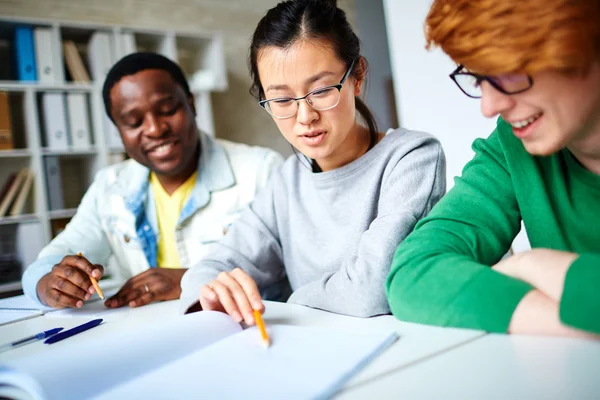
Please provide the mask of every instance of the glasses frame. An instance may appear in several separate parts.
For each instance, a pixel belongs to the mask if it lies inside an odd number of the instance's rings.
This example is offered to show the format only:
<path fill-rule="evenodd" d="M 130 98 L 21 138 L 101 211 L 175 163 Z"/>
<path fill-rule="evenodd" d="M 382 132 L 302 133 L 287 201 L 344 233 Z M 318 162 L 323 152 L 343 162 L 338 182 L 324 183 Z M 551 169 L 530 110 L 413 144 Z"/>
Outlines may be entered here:
<path fill-rule="evenodd" d="M 341 79 L 339 84 L 320 87 L 313 90 L 303 96 L 294 98 L 292 97 L 285 97 L 273 98 L 259 101 L 258 104 L 273 117 L 279 119 L 285 119 L 293 117 L 298 112 L 299 106 L 299 101 L 304 100 L 314 109 L 318 111 L 326 111 L 335 108 L 339 103 L 341 95 L 335 105 L 327 108 L 321 109 L 316 108 L 307 98 L 309 96 L 315 93 L 323 90 L 328 89 L 334 88 L 338 90 L 338 94 L 341 94 L 341 90 L 345 82 L 350 75 L 356 60 L 353 60 L 349 67 Z M 288 116 L 284 117 L 277 116 L 272 113 L 267 106 L 268 103 L 272 101 L 276 101 L 279 100 L 291 100 L 296 101 L 297 107 L 294 113 Z"/>
<path fill-rule="evenodd" d="M 516 91 L 507 91 L 496 82 L 494 80 L 492 76 L 486 75 L 482 75 L 470 72 L 463 71 L 464 67 L 461 63 L 449 76 L 453 82 L 457 85 L 462 92 L 469 97 L 477 99 L 481 98 L 483 96 L 474 96 L 466 92 L 457 81 L 456 77 L 462 75 L 470 76 L 476 79 L 477 83 L 481 84 L 482 81 L 486 81 L 493 87 L 500 92 L 506 95 L 510 95 L 517 94 L 524 92 L 530 89 L 533 85 L 533 78 L 528 75 L 526 76 L 528 80 L 529 86 L 526 88 Z"/>

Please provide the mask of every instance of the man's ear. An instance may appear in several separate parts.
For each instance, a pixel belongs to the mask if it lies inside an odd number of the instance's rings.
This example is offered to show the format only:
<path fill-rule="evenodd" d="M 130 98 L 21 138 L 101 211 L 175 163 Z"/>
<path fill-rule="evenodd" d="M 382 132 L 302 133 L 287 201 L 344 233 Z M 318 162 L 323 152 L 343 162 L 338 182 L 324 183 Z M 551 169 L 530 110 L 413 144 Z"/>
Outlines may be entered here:
<path fill-rule="evenodd" d="M 194 95 L 189 94 L 187 97 L 187 100 L 190 107 L 195 117 L 197 114 L 195 106 L 195 100 L 193 96 Z"/>

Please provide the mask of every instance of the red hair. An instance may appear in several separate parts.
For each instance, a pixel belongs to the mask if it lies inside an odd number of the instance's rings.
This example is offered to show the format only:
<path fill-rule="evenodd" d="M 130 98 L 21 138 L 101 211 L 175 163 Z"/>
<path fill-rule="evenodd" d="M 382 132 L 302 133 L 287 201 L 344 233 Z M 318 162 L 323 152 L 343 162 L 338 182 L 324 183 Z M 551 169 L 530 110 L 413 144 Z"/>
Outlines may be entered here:
<path fill-rule="evenodd" d="M 532 75 L 542 70 L 583 71 L 600 59 L 600 0 L 434 0 L 425 23 L 427 47 L 438 46 L 456 62 L 475 72 L 486 74 L 526 73 Z"/>

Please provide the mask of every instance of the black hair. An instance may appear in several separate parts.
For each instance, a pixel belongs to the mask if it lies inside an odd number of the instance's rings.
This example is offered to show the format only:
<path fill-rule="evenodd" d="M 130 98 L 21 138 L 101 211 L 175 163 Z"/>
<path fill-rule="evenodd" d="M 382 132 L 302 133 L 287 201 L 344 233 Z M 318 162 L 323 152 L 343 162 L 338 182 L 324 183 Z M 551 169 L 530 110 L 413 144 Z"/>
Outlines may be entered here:
<path fill-rule="evenodd" d="M 114 122 L 111 113 L 111 106 L 110 91 L 122 78 L 132 75 L 144 70 L 155 69 L 163 70 L 169 73 L 176 83 L 182 87 L 187 96 L 192 96 L 188 83 L 182 70 L 176 63 L 165 57 L 159 54 L 148 52 L 138 52 L 127 55 L 122 58 L 110 69 L 104 82 L 102 92 L 105 109 L 110 119 Z"/>
<path fill-rule="evenodd" d="M 257 63 L 260 50 L 265 47 L 270 46 L 281 48 L 290 48 L 298 39 L 307 38 L 330 41 L 337 56 L 348 68 L 354 62 L 350 76 L 357 76 L 358 71 L 366 72 L 366 59 L 360 55 L 360 42 L 348 21 L 345 12 L 337 7 L 337 0 L 287 0 L 279 3 L 266 14 L 259 22 L 252 38 L 249 57 L 249 66 L 253 84 L 249 92 L 259 100 L 264 100 L 264 90 L 260 82 Z M 373 147 L 377 141 L 378 130 L 375 118 L 367 106 L 359 97 L 355 97 L 356 109 L 368 126 L 370 134 L 370 144 L 369 149 Z M 313 162 L 313 170 L 317 164 Z"/>

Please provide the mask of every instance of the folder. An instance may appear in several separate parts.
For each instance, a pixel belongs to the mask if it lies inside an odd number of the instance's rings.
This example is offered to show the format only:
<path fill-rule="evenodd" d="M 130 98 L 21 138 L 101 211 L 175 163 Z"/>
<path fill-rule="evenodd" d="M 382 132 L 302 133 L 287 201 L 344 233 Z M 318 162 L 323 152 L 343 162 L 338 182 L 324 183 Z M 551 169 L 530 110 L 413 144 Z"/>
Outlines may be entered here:
<path fill-rule="evenodd" d="M 53 49 L 52 42 L 52 28 L 37 27 L 34 31 L 36 60 L 38 81 L 45 83 L 55 83 L 58 81 L 57 76 L 57 72 L 54 68 L 54 63 L 52 49 Z"/>
<path fill-rule="evenodd" d="M 7 92 L 0 92 L 0 150 L 9 150 L 14 148 L 14 144 L 12 126 L 11 120 L 10 107 L 9 96 Z"/>
<path fill-rule="evenodd" d="M 131 32 L 123 32 L 120 34 L 121 40 L 121 44 L 123 53 L 122 56 L 137 52 L 137 47 L 135 37 L 133 33 Z"/>
<path fill-rule="evenodd" d="M 110 37 L 109 33 L 103 32 L 97 32 L 93 33 L 88 45 L 88 62 L 93 80 L 97 82 L 103 82 L 113 64 Z"/>
<path fill-rule="evenodd" d="M 33 183 L 34 173 L 30 170 L 24 167 L 25 171 L 24 175 L 25 175 L 23 183 L 20 189 L 10 210 L 9 215 L 14 216 L 22 214 L 24 207 L 26 201 Z"/>
<path fill-rule="evenodd" d="M 112 121 L 105 115 L 105 130 L 107 137 L 107 144 L 110 149 L 117 150 L 121 150 L 124 148 L 122 140 L 120 134 L 118 130 Z"/>
<path fill-rule="evenodd" d="M 56 156 L 48 156 L 44 158 L 48 200 L 48 205 L 50 210 L 60 210 L 64 209 L 64 201 L 60 163 L 60 159 Z"/>
<path fill-rule="evenodd" d="M 69 148 L 68 141 L 68 136 L 65 112 L 65 99 L 63 93 L 44 93 L 42 97 L 43 117 L 44 123 L 46 144 L 47 148 L 54 150 L 66 150 Z"/>
<path fill-rule="evenodd" d="M 71 142 L 72 147 L 76 149 L 88 149 L 91 145 L 91 136 L 86 95 L 83 93 L 67 93 L 67 109 Z"/>
<path fill-rule="evenodd" d="M 20 25 L 15 28 L 14 43 L 17 78 L 21 81 L 37 81 L 37 74 L 34 44 L 33 30 L 31 26 Z"/>

